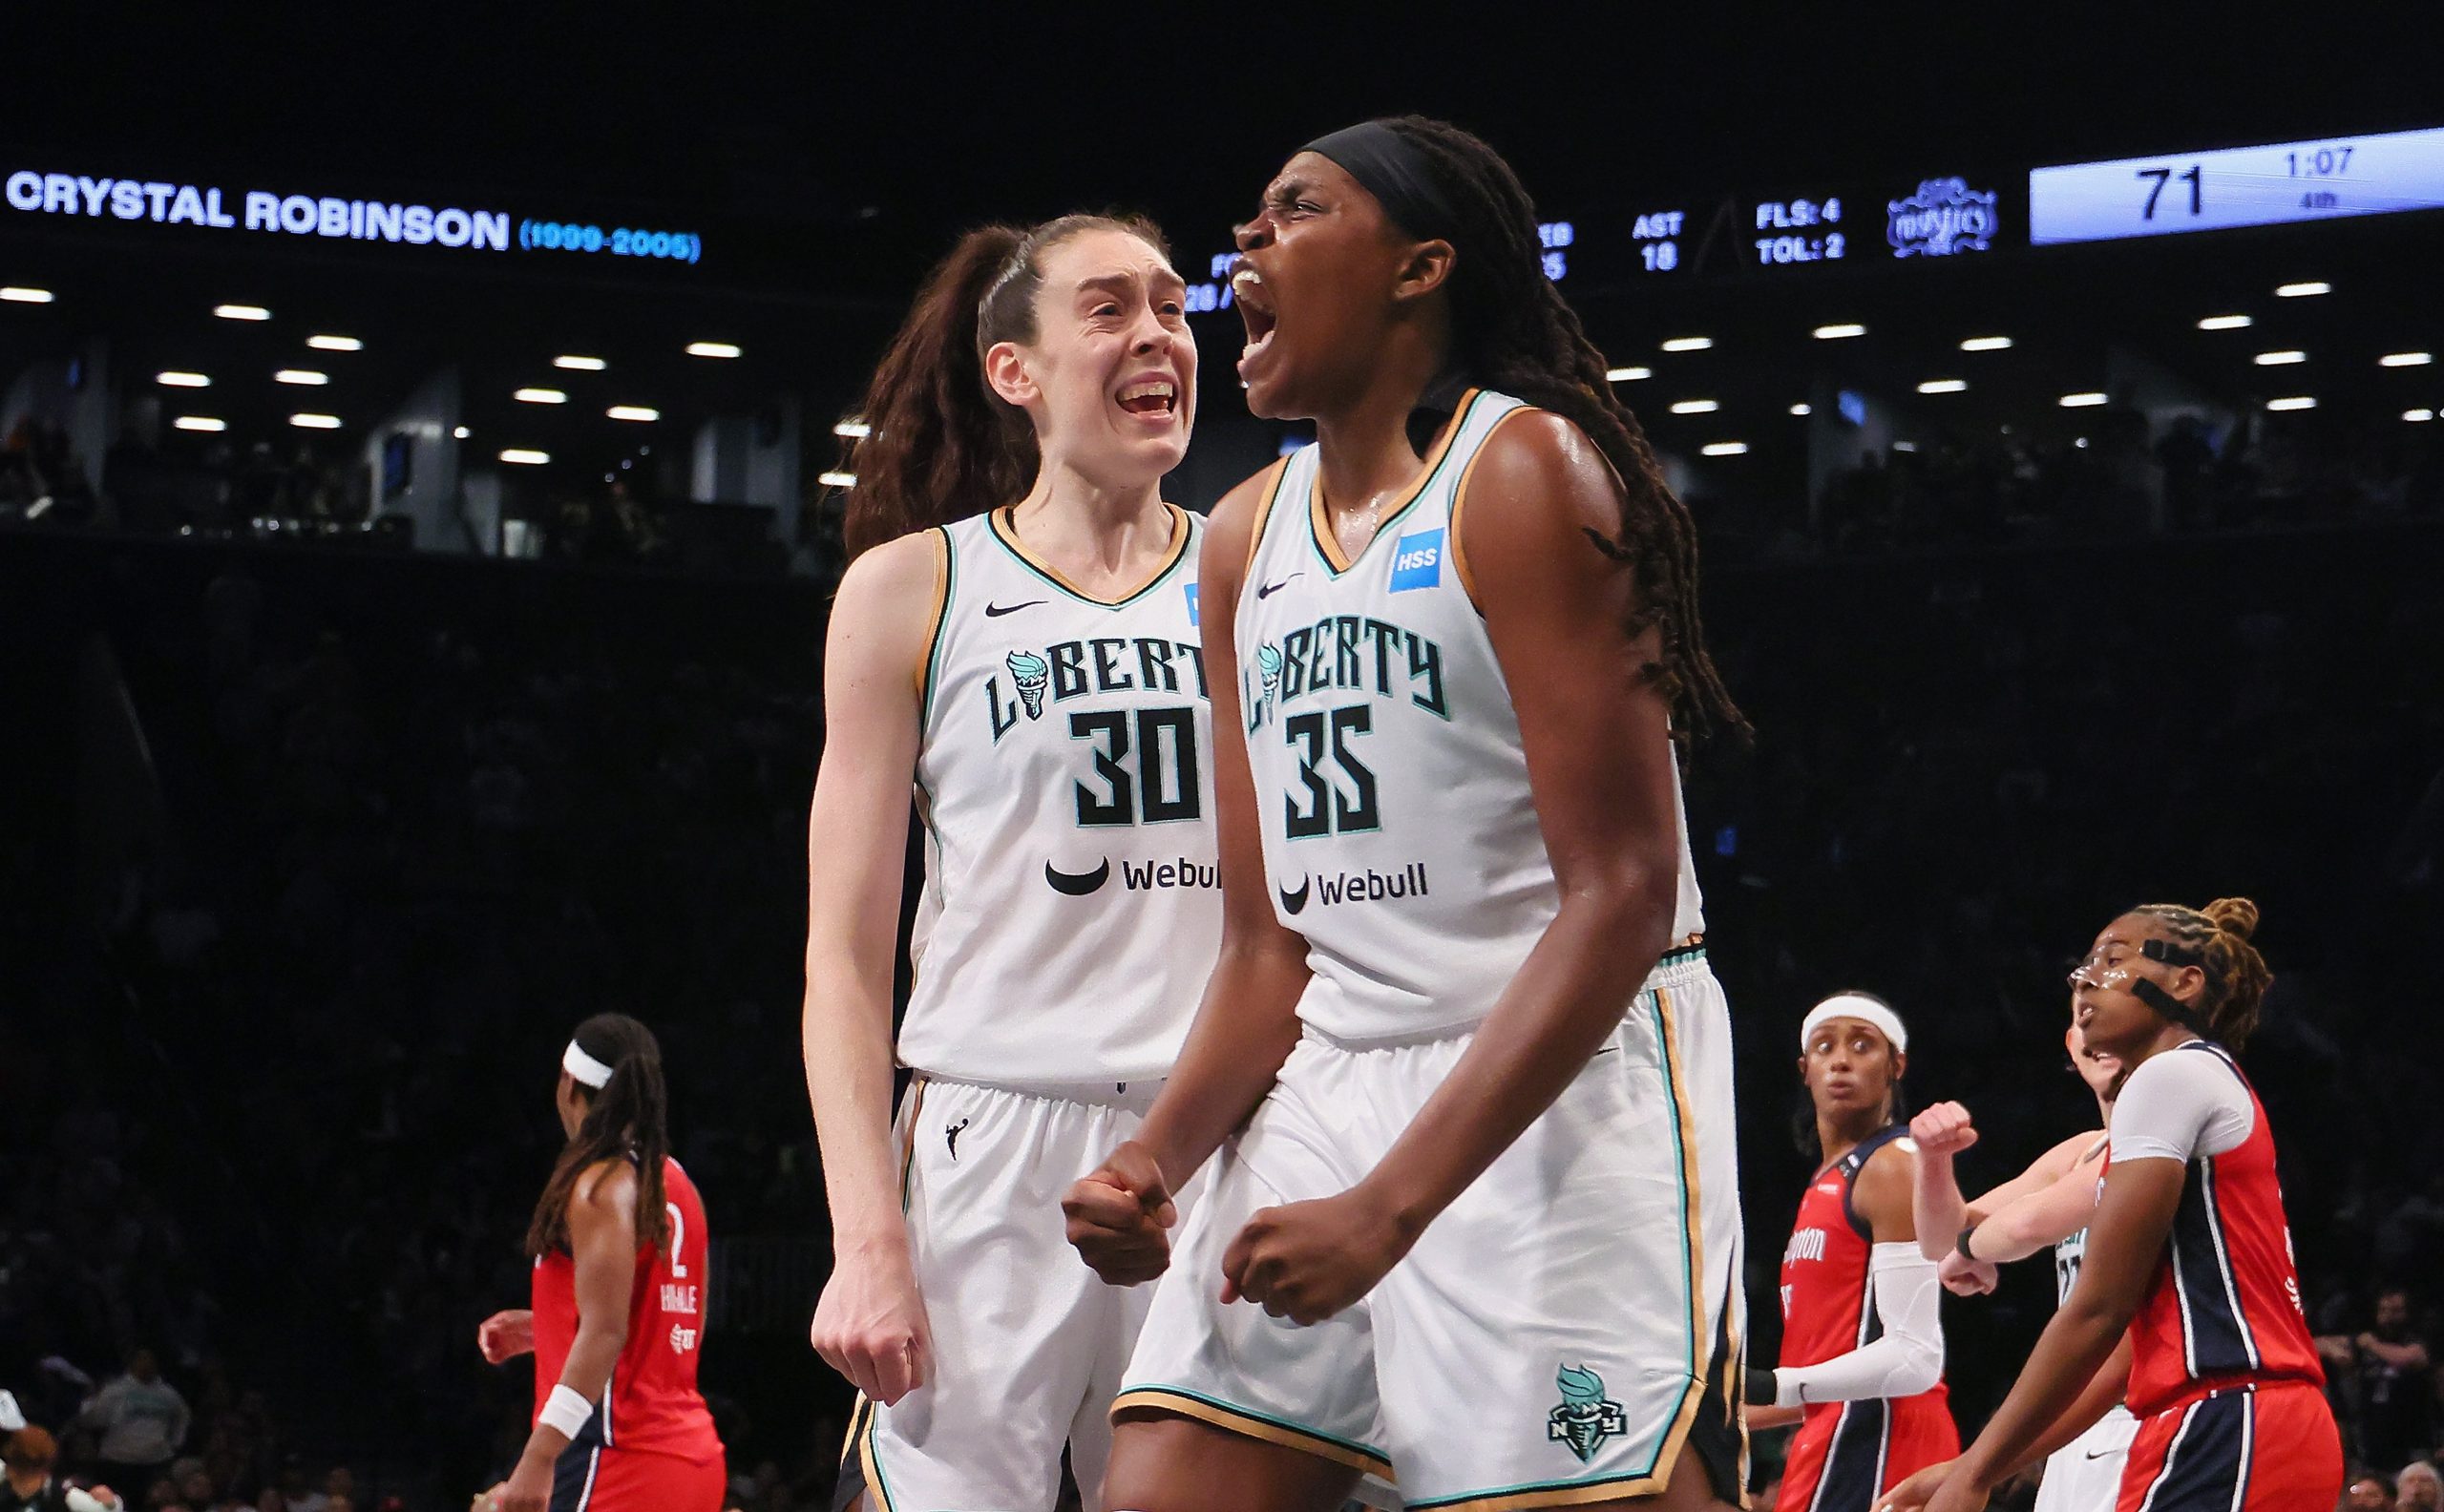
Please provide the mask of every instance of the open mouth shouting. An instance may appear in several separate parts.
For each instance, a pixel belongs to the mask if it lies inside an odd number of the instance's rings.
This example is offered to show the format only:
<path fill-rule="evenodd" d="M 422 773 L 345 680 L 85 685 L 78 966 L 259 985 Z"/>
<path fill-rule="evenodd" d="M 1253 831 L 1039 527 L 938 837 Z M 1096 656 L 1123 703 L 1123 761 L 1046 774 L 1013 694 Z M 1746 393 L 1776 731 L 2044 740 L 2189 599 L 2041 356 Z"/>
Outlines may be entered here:
<path fill-rule="evenodd" d="M 1179 384 L 1169 375 L 1149 374 L 1135 378 L 1120 388 L 1115 396 L 1117 404 L 1127 413 L 1153 423 L 1167 425 L 1177 412 L 1180 395 Z"/>
<path fill-rule="evenodd" d="M 1270 350 L 1278 319 L 1270 291 L 1260 273 L 1245 257 L 1240 258 L 1233 273 L 1231 283 L 1233 302 L 1241 314 L 1248 337 L 1237 365 L 1243 384 L 1253 383 Z"/>

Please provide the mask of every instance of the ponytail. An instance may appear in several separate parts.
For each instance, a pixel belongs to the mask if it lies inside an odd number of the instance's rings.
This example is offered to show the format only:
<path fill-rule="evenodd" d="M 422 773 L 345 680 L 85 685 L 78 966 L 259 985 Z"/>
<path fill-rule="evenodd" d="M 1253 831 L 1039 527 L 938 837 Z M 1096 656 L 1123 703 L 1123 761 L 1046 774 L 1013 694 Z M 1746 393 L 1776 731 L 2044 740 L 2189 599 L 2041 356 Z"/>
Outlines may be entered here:
<path fill-rule="evenodd" d="M 563 1148 L 532 1218 L 525 1241 L 526 1253 L 537 1257 L 567 1248 L 568 1209 L 582 1173 L 604 1160 L 633 1158 L 638 1169 L 637 1227 L 639 1242 L 665 1251 L 671 1237 L 664 1197 L 664 1166 L 670 1150 L 666 1124 L 666 1092 L 657 1040 L 644 1023 L 622 1014 L 602 1014 L 581 1022 L 571 1039 L 586 1055 L 613 1069 L 605 1085 L 583 1094 L 588 1102 L 579 1127 Z"/>
<path fill-rule="evenodd" d="M 893 539 L 1018 500 L 1032 484 L 1041 460 L 1034 430 L 1024 413 L 1000 397 L 985 380 L 982 356 L 1001 342 L 1036 340 L 1035 299 L 1042 286 L 1043 252 L 1084 231 L 1107 228 L 1138 236 L 1169 257 L 1168 244 L 1152 223 L 1131 216 L 1077 213 L 1026 228 L 997 224 L 969 232 L 929 277 L 869 382 L 861 412 L 868 434 L 850 443 L 842 466 L 857 479 L 844 505 L 843 534 L 849 558 Z"/>

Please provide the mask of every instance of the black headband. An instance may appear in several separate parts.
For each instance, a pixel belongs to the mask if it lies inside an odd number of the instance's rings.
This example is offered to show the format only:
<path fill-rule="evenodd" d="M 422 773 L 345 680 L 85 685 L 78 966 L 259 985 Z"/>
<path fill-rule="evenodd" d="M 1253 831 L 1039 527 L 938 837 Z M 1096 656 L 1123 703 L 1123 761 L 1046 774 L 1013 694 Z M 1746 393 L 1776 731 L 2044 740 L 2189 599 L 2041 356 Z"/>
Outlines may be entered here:
<path fill-rule="evenodd" d="M 1300 151 L 1316 153 L 1334 161 L 1378 200 L 1390 219 L 1409 235 L 1422 239 L 1444 238 L 1456 231 L 1457 212 L 1432 176 L 1423 154 L 1391 127 L 1380 121 L 1367 121 L 1333 132 L 1307 143 Z"/>

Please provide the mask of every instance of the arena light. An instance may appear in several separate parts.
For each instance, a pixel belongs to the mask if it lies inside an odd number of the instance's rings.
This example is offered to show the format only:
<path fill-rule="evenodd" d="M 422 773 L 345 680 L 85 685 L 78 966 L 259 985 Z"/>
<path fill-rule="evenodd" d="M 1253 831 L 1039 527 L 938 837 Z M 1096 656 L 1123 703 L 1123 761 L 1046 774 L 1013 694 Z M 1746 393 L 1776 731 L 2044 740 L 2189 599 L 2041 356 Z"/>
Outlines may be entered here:
<path fill-rule="evenodd" d="M 553 364 L 556 368 L 568 370 L 601 371 L 607 368 L 607 360 L 595 356 L 563 354 L 555 357 Z"/>
<path fill-rule="evenodd" d="M 1958 379 L 1935 379 L 1919 383 L 1916 387 L 1916 392 L 1929 395 L 1961 392 L 1968 388 L 1967 381 Z"/>
<path fill-rule="evenodd" d="M 37 287 L 10 285 L 0 287 L 0 301 L 30 304 L 49 304 L 54 302 L 55 296 L 53 291 Z"/>
<path fill-rule="evenodd" d="M 1812 330 L 1813 338 L 1821 340 L 1835 340 L 1861 337 L 1866 333 L 1866 327 L 1861 323 L 1839 323 L 1821 326 Z"/>
<path fill-rule="evenodd" d="M 1967 339 L 1960 343 L 1960 349 L 1965 352 L 1978 352 L 2010 349 L 2013 345 L 2012 339 L 2006 336 L 1987 336 Z"/>
<path fill-rule="evenodd" d="M 360 339 L 342 335 L 317 334 L 307 337 L 306 345 L 311 348 L 329 351 L 351 352 L 362 350 L 364 344 Z"/>
<path fill-rule="evenodd" d="M 660 420 L 660 410 L 651 408 L 628 405 L 615 405 L 608 408 L 606 414 L 610 419 L 632 422 L 651 422 Z"/>
<path fill-rule="evenodd" d="M 453 428 L 453 435 L 454 439 L 465 440 L 471 437 L 472 433 L 471 429 L 461 424 Z"/>
<path fill-rule="evenodd" d="M 2331 292 L 2331 284 L 2321 281 L 2305 281 L 2286 284 L 2276 287 L 2274 293 L 2277 297 L 2291 298 L 2320 296 Z"/>
<path fill-rule="evenodd" d="M 742 356 L 742 348 L 734 344 L 716 342 L 702 341 L 689 344 L 685 348 L 686 354 L 701 357 L 726 359 L 733 359 Z"/>
<path fill-rule="evenodd" d="M 269 320 L 271 313 L 267 308 L 258 305 L 236 304 L 222 304 L 215 306 L 212 312 L 216 317 L 234 321 L 262 322 Z"/>
<path fill-rule="evenodd" d="M 2403 421 L 2413 423 L 2427 423 L 2434 420 L 2435 410 L 2430 408 L 2419 408 L 2404 411 L 2402 417 Z"/>
<path fill-rule="evenodd" d="M 822 486 L 839 489 L 851 489 L 856 485 L 855 473 L 839 471 L 828 471 L 819 474 L 818 481 Z"/>
<path fill-rule="evenodd" d="M 1607 370 L 1607 382 L 1617 383 L 1642 381 L 1652 378 L 1652 369 L 1645 367 L 1631 366 L 1612 368 Z"/>
<path fill-rule="evenodd" d="M 1792 416 L 1804 417 L 1812 414 L 1812 406 L 1807 403 L 1798 403 L 1790 406 L 1788 411 Z"/>
<path fill-rule="evenodd" d="M 550 460 L 549 453 L 538 450 L 511 448 L 499 452 L 498 458 L 502 463 L 516 465 L 538 466 L 548 464 Z"/>
<path fill-rule="evenodd" d="M 338 416 L 313 412 L 300 412 L 289 415 L 288 421 L 292 426 L 303 429 L 323 430 L 336 430 L 342 428 L 342 421 Z"/>
<path fill-rule="evenodd" d="M 513 396 L 518 402 L 542 405 L 559 405 L 567 402 L 567 394 L 561 390 L 544 388 L 522 388 L 516 390 Z"/>
<path fill-rule="evenodd" d="M 183 431 L 205 432 L 217 432 L 225 431 L 227 428 L 226 422 L 221 418 L 196 415 L 180 415 L 173 421 L 174 429 Z"/>
<path fill-rule="evenodd" d="M 1702 454 L 1710 457 L 1730 456 L 1746 454 L 1750 449 L 1746 443 L 1735 441 L 1705 444 L 1701 449 Z"/>
<path fill-rule="evenodd" d="M 2412 351 L 2387 354 L 2379 358 L 2380 368 L 2405 368 L 2428 366 L 2433 362 L 2433 354 L 2425 351 Z"/>
<path fill-rule="evenodd" d="M 277 371 L 274 375 L 276 382 L 286 385 L 310 387 L 327 386 L 329 381 L 327 374 L 316 370 L 285 368 Z"/>
<path fill-rule="evenodd" d="M 2305 351 L 2293 349 L 2260 352 L 2252 360 L 2257 366 L 2287 366 L 2305 362 L 2307 358 Z"/>
<path fill-rule="evenodd" d="M 1667 352 L 1680 352 L 1709 349 L 1714 346 L 1713 338 L 1701 336 L 1670 338 L 1660 344 L 1660 349 Z"/>
<path fill-rule="evenodd" d="M 2198 323 L 2198 329 L 2209 331 L 2244 328 L 2253 326 L 2253 318 L 2245 314 L 2227 314 L 2202 318 Z"/>
<path fill-rule="evenodd" d="M 860 439 L 870 436 L 872 428 L 863 418 L 851 418 L 836 422 L 832 430 L 837 437 Z"/>
<path fill-rule="evenodd" d="M 165 387 L 194 388 L 210 387 L 211 379 L 203 373 L 179 370 L 165 370 L 157 374 L 157 383 Z"/>
<path fill-rule="evenodd" d="M 2056 403 L 2063 408 L 2090 408 L 2100 407 L 2108 403 L 2106 394 L 2095 390 L 2063 394 Z"/>
<path fill-rule="evenodd" d="M 1696 414 L 1716 412 L 1719 408 L 1718 402 L 1712 399 L 1697 399 L 1675 402 L 1670 407 L 1671 412 L 1676 414 Z"/>
<path fill-rule="evenodd" d="M 2265 408 L 2271 411 L 2291 411 L 2310 410 L 2316 408 L 2317 402 L 2313 396 L 2289 396 L 2268 400 Z"/>

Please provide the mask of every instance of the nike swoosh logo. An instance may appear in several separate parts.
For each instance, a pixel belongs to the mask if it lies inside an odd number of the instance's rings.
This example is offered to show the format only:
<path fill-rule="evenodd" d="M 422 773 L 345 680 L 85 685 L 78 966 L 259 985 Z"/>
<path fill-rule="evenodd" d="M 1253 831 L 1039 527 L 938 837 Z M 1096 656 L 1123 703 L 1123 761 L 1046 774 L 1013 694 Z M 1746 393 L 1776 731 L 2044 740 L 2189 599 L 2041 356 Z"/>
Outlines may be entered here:
<path fill-rule="evenodd" d="M 983 612 L 986 617 L 990 618 L 1002 616 L 1028 607 L 1036 606 L 1043 603 L 1047 600 L 1039 599 L 1025 601 L 1004 606 L 988 602 Z"/>
<path fill-rule="evenodd" d="M 1311 881 L 1303 876 L 1301 883 L 1295 892 L 1287 889 L 1276 888 L 1284 912 L 1293 915 L 1301 913 L 1309 901 Z"/>
<path fill-rule="evenodd" d="M 2116 1449 L 2110 1449 L 2101 1451 L 2088 1451 L 2085 1455 L 2085 1460 L 2094 1460 L 2117 1455 L 2126 1454 L 2127 1450 Z"/>
<path fill-rule="evenodd" d="M 1259 587 L 1255 596 L 1259 600 L 1285 587 L 1290 582 L 1303 577 L 1303 572 L 1298 572 L 1275 582 Z"/>
<path fill-rule="evenodd" d="M 1048 860 L 1044 867 L 1045 881 L 1056 891 L 1069 896 L 1083 896 L 1092 893 L 1106 884 L 1110 874 L 1110 865 L 1107 857 L 1089 872 L 1071 873 L 1059 871 Z"/>

